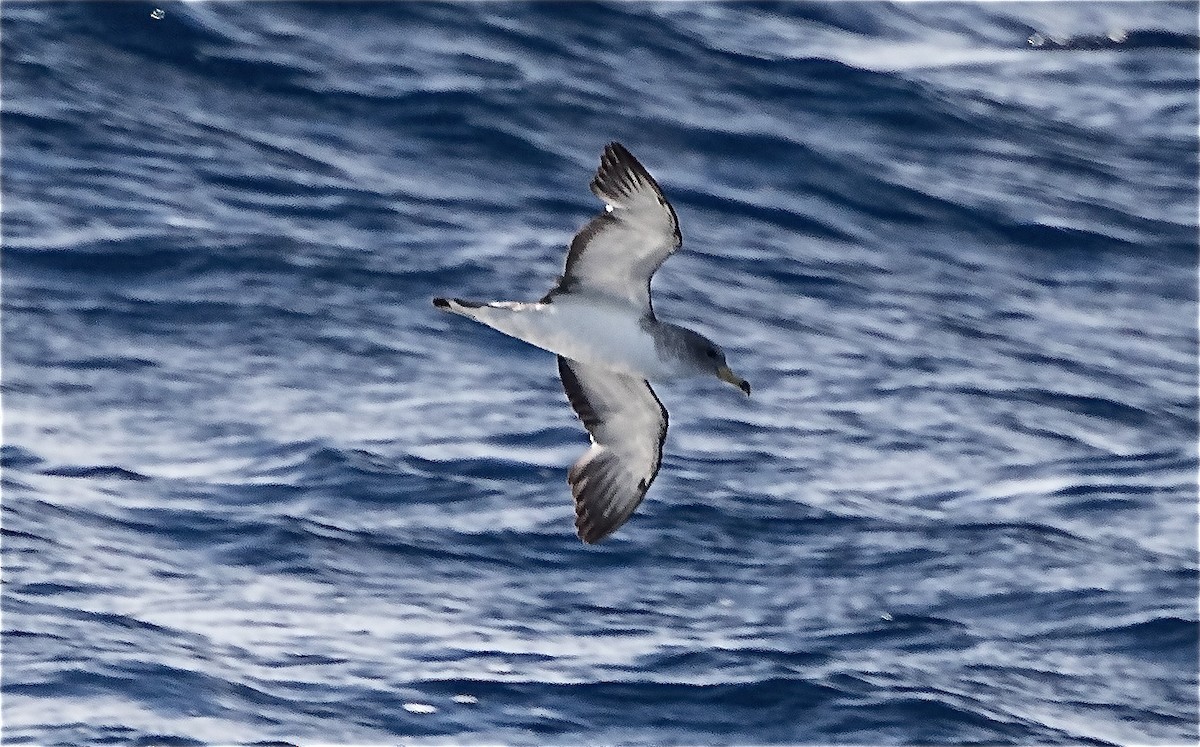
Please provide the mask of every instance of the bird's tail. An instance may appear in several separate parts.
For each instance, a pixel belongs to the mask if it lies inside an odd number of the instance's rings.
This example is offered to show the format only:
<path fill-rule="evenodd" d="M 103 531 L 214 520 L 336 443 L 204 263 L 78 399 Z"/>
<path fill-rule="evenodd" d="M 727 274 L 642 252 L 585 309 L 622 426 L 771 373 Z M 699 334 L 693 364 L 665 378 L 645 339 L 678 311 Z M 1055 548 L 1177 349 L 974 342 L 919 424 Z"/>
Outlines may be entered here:
<path fill-rule="evenodd" d="M 538 312 L 545 310 L 546 304 L 507 301 L 477 302 L 460 299 L 434 298 L 433 302 L 434 306 L 443 310 L 466 317 L 508 335 L 545 349 L 552 350 L 547 344 L 544 314 Z"/>
<path fill-rule="evenodd" d="M 478 302 L 458 298 L 448 299 L 439 297 L 433 299 L 434 307 L 469 318 L 514 336 L 521 337 L 519 333 L 511 329 L 508 322 L 523 315 L 522 312 L 538 309 L 542 304 L 507 301 Z"/>
<path fill-rule="evenodd" d="M 457 298 L 451 299 L 438 297 L 433 299 L 433 305 L 438 308 L 449 312 L 471 317 L 475 316 L 470 311 L 484 306 L 487 304 Z"/>

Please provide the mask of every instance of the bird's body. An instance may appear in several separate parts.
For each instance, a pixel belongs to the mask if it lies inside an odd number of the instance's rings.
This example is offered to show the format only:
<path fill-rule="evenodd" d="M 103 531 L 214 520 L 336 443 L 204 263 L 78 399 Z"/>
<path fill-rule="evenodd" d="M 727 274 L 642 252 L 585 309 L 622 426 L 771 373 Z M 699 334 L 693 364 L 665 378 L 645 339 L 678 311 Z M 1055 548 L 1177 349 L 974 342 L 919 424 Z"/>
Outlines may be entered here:
<path fill-rule="evenodd" d="M 644 167 L 619 142 L 607 145 L 591 188 L 606 204 L 606 210 L 587 224 L 573 239 L 561 282 L 539 302 L 496 301 L 487 303 L 435 298 L 434 305 L 556 354 L 560 376 L 569 401 L 591 436 L 592 447 L 571 467 L 568 477 L 576 503 L 576 524 L 580 538 L 589 543 L 598 542 L 624 523 L 643 498 L 660 467 L 669 416 L 647 381 L 711 374 L 750 393 L 750 386 L 728 369 L 721 349 L 696 332 L 657 320 L 651 304 L 649 282 L 654 272 L 681 243 L 676 214 Z"/>
<path fill-rule="evenodd" d="M 601 297 L 576 297 L 564 295 L 548 303 L 493 302 L 480 305 L 473 305 L 450 299 L 447 310 L 465 316 L 508 335 L 580 363 L 597 365 L 621 373 L 651 380 L 666 380 L 680 378 L 693 373 L 692 369 L 669 357 L 663 357 L 662 352 L 671 345 L 673 333 L 680 328 L 647 318 L 627 303 Z"/>

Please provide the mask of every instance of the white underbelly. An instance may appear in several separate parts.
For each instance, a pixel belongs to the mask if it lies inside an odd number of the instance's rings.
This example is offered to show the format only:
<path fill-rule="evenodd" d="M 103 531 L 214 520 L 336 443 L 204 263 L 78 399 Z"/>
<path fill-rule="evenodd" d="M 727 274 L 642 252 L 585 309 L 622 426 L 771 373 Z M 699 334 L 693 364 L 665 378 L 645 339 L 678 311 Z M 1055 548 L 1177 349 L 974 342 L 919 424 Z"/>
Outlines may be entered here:
<path fill-rule="evenodd" d="M 641 316 L 632 309 L 616 305 L 583 304 L 561 297 L 550 303 L 540 304 L 493 304 L 470 310 L 473 318 L 486 325 L 548 351 L 580 362 L 602 366 L 625 373 L 646 378 L 670 378 L 673 372 L 658 356 L 652 336 L 643 328 Z"/>

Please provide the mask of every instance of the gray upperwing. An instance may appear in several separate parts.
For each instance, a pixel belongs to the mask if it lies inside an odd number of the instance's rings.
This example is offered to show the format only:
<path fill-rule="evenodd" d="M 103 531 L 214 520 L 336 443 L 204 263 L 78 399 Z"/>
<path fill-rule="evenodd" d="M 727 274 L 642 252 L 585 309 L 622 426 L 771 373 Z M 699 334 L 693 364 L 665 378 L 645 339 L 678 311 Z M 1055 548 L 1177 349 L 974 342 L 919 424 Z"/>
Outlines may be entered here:
<path fill-rule="evenodd" d="M 573 239 L 568 253 L 564 274 L 558 285 L 542 300 L 551 302 L 556 294 L 584 290 L 631 302 L 643 312 L 652 316 L 649 285 L 651 276 L 682 243 L 676 214 L 651 175 L 625 147 L 614 141 L 604 149 L 591 189 L 606 205 L 606 211 L 592 219 Z"/>

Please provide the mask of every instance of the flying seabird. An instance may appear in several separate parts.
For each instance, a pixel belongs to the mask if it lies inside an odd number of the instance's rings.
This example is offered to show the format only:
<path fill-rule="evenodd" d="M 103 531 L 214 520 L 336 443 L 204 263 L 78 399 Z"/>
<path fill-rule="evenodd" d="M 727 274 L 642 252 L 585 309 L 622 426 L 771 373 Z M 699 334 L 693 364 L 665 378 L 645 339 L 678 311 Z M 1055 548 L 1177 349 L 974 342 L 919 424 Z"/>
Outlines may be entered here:
<path fill-rule="evenodd" d="M 575 500 L 577 534 L 587 544 L 598 542 L 620 527 L 638 506 L 659 471 L 669 415 L 647 381 L 711 374 L 750 395 L 750 385 L 731 371 L 721 348 L 697 332 L 656 319 L 650 297 L 650 277 L 682 243 L 676 213 L 650 174 L 626 148 L 615 141 L 606 146 L 590 188 L 605 204 L 605 210 L 582 228 L 570 244 L 564 272 L 556 287 L 536 303 L 501 301 L 482 303 L 457 299 L 433 298 L 434 306 L 471 319 L 557 355 L 560 377 L 568 400 L 590 435 L 591 446 L 571 468 L 567 477 Z"/>

